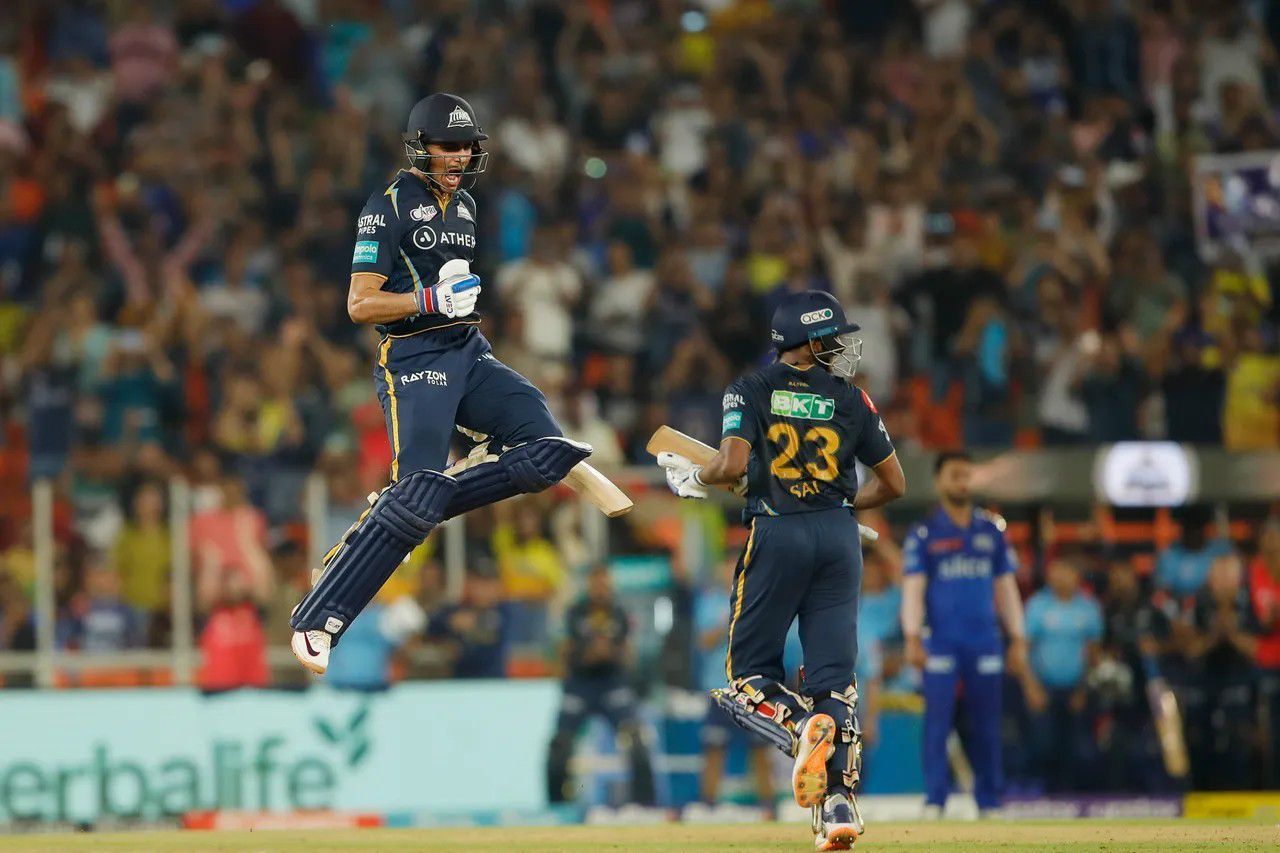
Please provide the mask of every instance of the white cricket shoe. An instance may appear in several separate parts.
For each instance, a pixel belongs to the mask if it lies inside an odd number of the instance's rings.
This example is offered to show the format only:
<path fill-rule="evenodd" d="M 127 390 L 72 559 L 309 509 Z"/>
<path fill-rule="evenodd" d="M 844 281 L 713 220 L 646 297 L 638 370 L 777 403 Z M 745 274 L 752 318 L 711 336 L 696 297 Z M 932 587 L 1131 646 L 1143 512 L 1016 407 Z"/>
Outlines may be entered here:
<path fill-rule="evenodd" d="M 322 630 L 294 631 L 291 643 L 291 648 L 295 656 L 306 669 L 318 675 L 322 675 L 326 672 L 329 660 L 331 643 L 331 635 L 326 631 Z"/>
<path fill-rule="evenodd" d="M 816 815 L 818 825 L 815 840 L 815 849 L 822 851 L 847 850 L 852 848 L 858 837 L 863 831 L 862 822 L 849 798 L 842 794 L 836 794 L 826 798 Z"/>

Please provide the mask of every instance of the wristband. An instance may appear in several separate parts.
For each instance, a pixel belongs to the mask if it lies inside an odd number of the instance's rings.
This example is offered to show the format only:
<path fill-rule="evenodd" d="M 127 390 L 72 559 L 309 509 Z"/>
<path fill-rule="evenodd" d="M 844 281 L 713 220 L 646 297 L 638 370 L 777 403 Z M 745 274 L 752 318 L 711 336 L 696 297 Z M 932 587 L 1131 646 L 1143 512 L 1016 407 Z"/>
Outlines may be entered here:
<path fill-rule="evenodd" d="M 419 314 L 426 314 L 433 313 L 435 309 L 432 290 L 425 287 L 420 287 L 414 290 L 415 303 Z"/>
<path fill-rule="evenodd" d="M 708 487 L 709 484 L 705 483 L 700 477 L 701 468 L 694 468 L 693 475 L 693 479 L 696 484 L 703 487 Z"/>

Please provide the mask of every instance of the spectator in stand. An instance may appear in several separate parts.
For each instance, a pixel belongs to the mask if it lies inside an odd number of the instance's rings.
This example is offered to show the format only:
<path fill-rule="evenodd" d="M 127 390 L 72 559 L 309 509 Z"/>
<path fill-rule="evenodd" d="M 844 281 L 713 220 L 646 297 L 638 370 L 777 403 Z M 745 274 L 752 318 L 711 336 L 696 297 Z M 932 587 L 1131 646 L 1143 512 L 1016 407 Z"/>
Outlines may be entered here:
<path fill-rule="evenodd" d="M 768 745 L 736 725 L 725 711 L 719 708 L 708 696 L 706 716 L 699 730 L 703 749 L 699 796 L 704 805 L 713 806 L 718 802 L 729 748 L 746 751 L 757 801 L 770 815 L 774 808 L 774 791 L 771 768 L 771 752 Z M 705 697 L 707 691 L 724 686 L 730 618 L 729 593 L 737 558 L 726 558 L 720 562 L 713 581 L 697 595 L 694 613 L 698 684 Z"/>
<path fill-rule="evenodd" d="M 527 654 L 530 646 L 540 645 L 547 636 L 548 605 L 565 581 L 565 569 L 562 557 L 543 530 L 543 521 L 535 501 L 527 499 L 499 504 L 494 507 L 496 522 L 491 539 L 491 546 L 501 580 L 504 595 L 511 603 L 511 620 L 509 640 L 514 650 Z"/>
<path fill-rule="evenodd" d="M 1201 668 L 1201 704 L 1191 704 L 1186 708 L 1188 741 L 1195 788 L 1217 790 L 1232 790 L 1253 787 L 1253 743 L 1257 672 L 1258 626 L 1245 584 L 1241 559 L 1231 552 L 1213 559 L 1205 586 L 1197 596 L 1194 614 L 1194 633 L 1186 655 Z"/>
<path fill-rule="evenodd" d="M 1077 791 L 1087 784 L 1094 749 L 1091 739 L 1085 679 L 1089 669 L 1097 662 L 1103 631 L 1102 613 L 1096 601 L 1081 590 L 1079 567 L 1071 559 L 1059 558 L 1051 562 L 1047 572 L 1048 585 L 1027 600 L 1026 627 L 1029 646 L 1030 666 L 1023 689 L 1031 715 L 1033 761 L 1038 776 L 1051 791 Z"/>
<path fill-rule="evenodd" d="M 20 581 L 4 566 L 0 564 L 0 648 L 11 650 L 26 650 L 28 638 L 34 643 L 33 625 L 31 609 L 32 599 L 31 590 L 25 589 Z"/>
<path fill-rule="evenodd" d="M 491 563 L 479 563 L 467 576 L 460 601 L 455 604 L 448 604 L 429 616 L 427 628 L 430 639 L 444 642 L 452 663 L 451 677 L 467 679 L 495 679 L 507 677 L 506 664 L 509 642 L 509 612 L 502 600 L 502 585 Z"/>
<path fill-rule="evenodd" d="M 243 480 L 235 474 L 223 473 L 220 482 L 220 500 L 218 506 L 193 515 L 190 524 L 190 545 L 193 557 L 197 601 L 205 608 L 213 606 L 226 591 L 226 576 L 237 575 L 243 582 L 236 588 L 252 590 L 253 600 L 264 600 L 269 597 L 273 581 L 270 558 L 266 549 L 267 529 L 265 515 L 246 500 Z"/>
<path fill-rule="evenodd" d="M 1098 726 L 1098 738 L 1102 761 L 1102 785 L 1107 790 L 1158 790 L 1169 784 L 1158 757 L 1159 749 L 1146 696 L 1148 661 L 1152 662 L 1169 630 L 1166 616 L 1151 603 L 1150 596 L 1130 559 L 1118 557 L 1111 560 L 1107 575 L 1103 606 L 1105 629 L 1103 644 L 1108 665 L 1112 667 L 1107 696 L 1100 700 L 1102 713 Z"/>
<path fill-rule="evenodd" d="M 400 594 L 394 587 L 384 587 L 372 604 L 356 618 L 344 633 L 342 645 L 335 649 L 324 681 L 336 689 L 370 692 L 385 690 L 390 686 L 393 656 L 414 636 L 421 633 L 426 623 L 425 616 L 412 597 Z"/>
<path fill-rule="evenodd" d="M 165 497 L 161 483 L 146 481 L 137 486 L 129 502 L 129 515 L 110 552 L 110 564 L 121 580 L 123 600 L 146 617 L 148 645 L 156 648 L 167 644 L 170 615 L 170 578 L 172 546 L 165 511 Z"/>
<path fill-rule="evenodd" d="M 70 619 L 62 622 L 58 625 L 59 643 L 62 647 L 93 654 L 118 652 L 143 646 L 146 640 L 146 617 L 122 599 L 120 576 L 95 554 L 85 574 L 85 593 L 72 602 Z"/>
<path fill-rule="evenodd" d="M 254 577 L 237 571 L 209 572 L 201 578 L 198 599 L 203 625 L 199 638 L 202 665 L 196 675 L 196 684 L 205 692 L 217 692 L 246 687 L 266 687 L 271 682 L 266 654 L 267 641 L 260 611 L 269 604 L 269 577 Z"/>
<path fill-rule="evenodd" d="M 1258 553 L 1250 565 L 1249 586 L 1254 614 L 1258 624 L 1257 651 L 1257 664 L 1259 668 L 1259 694 L 1268 714 L 1270 754 L 1265 756 L 1267 774 L 1263 778 L 1263 784 L 1272 789 L 1280 786 L 1280 521 L 1272 517 L 1263 524 L 1258 545 Z"/>
<path fill-rule="evenodd" d="M 859 695 L 859 719 L 864 741 L 870 747 L 878 742 L 881 697 L 888 674 L 895 674 L 901 668 L 891 660 L 900 657 L 901 637 L 899 614 L 901 610 L 902 592 L 896 577 L 894 563 L 901 561 L 887 537 L 882 536 L 877 542 L 865 548 L 862 590 L 859 603 L 858 636 L 857 684 Z"/>
<path fill-rule="evenodd" d="M 1155 586 L 1172 595 L 1176 602 L 1184 602 L 1198 593 L 1203 587 L 1213 560 L 1230 552 L 1232 547 L 1228 541 L 1218 538 L 1208 540 L 1206 534 L 1209 521 L 1205 507 L 1188 507 L 1182 513 L 1182 535 L 1180 541 L 1171 544 L 1158 554 L 1155 572 Z"/>

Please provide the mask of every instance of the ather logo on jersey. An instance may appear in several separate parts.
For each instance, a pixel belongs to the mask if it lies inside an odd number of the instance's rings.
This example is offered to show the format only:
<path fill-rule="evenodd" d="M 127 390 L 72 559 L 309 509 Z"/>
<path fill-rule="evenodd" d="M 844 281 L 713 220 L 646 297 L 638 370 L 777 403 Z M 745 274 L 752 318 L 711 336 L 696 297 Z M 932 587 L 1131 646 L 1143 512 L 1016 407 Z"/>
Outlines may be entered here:
<path fill-rule="evenodd" d="M 774 390 L 771 395 L 770 410 L 772 414 L 795 418 L 817 420 L 832 420 L 835 410 L 835 403 L 833 399 L 807 393 L 798 393 L 780 390 Z"/>

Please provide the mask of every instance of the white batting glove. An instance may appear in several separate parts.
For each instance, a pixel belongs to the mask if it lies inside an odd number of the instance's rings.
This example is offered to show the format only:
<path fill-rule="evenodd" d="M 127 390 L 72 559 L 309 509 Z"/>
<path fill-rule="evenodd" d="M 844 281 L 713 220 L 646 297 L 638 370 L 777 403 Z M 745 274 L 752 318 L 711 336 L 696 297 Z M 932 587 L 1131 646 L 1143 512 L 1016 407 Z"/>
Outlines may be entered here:
<path fill-rule="evenodd" d="M 673 493 L 682 498 L 707 498 L 707 491 L 706 486 L 701 484 L 695 479 L 695 475 L 701 468 L 687 458 L 671 452 L 661 452 L 657 458 L 659 466 L 664 468 L 669 487 Z"/>
<path fill-rule="evenodd" d="M 440 314 L 451 318 L 464 317 L 474 312 L 478 297 L 482 290 L 479 277 L 469 272 L 444 278 L 433 286 L 415 292 L 420 314 Z"/>
<path fill-rule="evenodd" d="M 871 544 L 878 541 L 879 535 L 877 531 L 872 528 L 865 525 L 858 524 L 861 542 L 864 544 Z"/>

